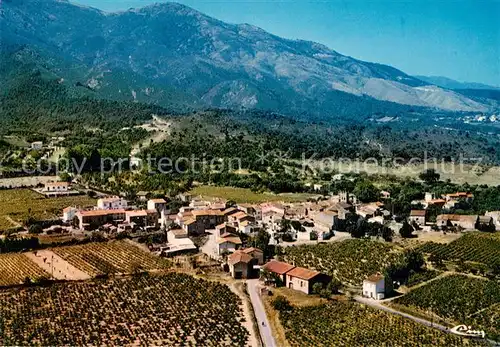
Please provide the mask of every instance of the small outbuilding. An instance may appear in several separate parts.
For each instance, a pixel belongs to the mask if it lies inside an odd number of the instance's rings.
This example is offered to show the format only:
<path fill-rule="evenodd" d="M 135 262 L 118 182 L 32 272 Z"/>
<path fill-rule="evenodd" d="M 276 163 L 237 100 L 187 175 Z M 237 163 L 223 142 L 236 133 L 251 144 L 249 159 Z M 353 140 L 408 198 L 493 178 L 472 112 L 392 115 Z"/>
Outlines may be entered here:
<path fill-rule="evenodd" d="M 382 274 L 378 273 L 368 277 L 368 278 L 363 281 L 363 296 L 366 297 L 378 300 L 384 299 L 385 295 L 385 278 Z"/>

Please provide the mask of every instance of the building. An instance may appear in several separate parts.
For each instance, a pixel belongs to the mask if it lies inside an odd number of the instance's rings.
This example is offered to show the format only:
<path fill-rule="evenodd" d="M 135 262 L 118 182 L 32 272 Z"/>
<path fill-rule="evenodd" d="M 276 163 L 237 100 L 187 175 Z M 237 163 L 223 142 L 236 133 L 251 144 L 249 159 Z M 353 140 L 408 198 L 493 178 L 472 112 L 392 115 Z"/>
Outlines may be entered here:
<path fill-rule="evenodd" d="M 193 218 L 196 222 L 193 230 L 195 234 L 203 234 L 206 230 L 215 229 L 217 225 L 223 224 L 224 220 L 224 216 L 221 210 L 210 210 L 204 209 L 206 210 L 196 210 L 192 211 Z"/>
<path fill-rule="evenodd" d="M 63 222 L 67 223 L 73 221 L 74 217 L 75 217 L 77 212 L 78 212 L 78 209 L 74 207 L 65 207 L 67 208 L 63 209 L 63 219 L 62 217 Z"/>
<path fill-rule="evenodd" d="M 159 213 L 155 210 L 133 210 L 131 211 L 126 211 L 125 216 L 125 221 L 128 223 L 133 223 L 137 226 L 142 227 L 147 227 L 158 228 L 159 218 Z"/>
<path fill-rule="evenodd" d="M 311 294 L 313 291 L 313 285 L 316 283 L 321 283 L 325 285 L 330 281 L 329 277 L 319 272 L 300 267 L 295 267 L 286 273 L 286 284 L 287 288 L 293 289 L 302 292 L 306 294 Z"/>
<path fill-rule="evenodd" d="M 413 222 L 420 226 L 422 226 L 426 224 L 426 210 L 411 210 L 409 220 L 411 222 Z"/>
<path fill-rule="evenodd" d="M 363 281 L 363 296 L 365 297 L 372 298 L 378 300 L 384 299 L 385 295 L 385 277 L 379 273 L 378 273 L 368 277 L 368 278 Z"/>
<path fill-rule="evenodd" d="M 252 265 L 254 260 L 253 260 L 252 256 L 242 251 L 236 251 L 228 257 L 228 261 L 229 271 L 232 277 L 236 279 L 249 278 L 251 277 L 253 267 Z"/>
<path fill-rule="evenodd" d="M 166 209 L 167 203 L 168 202 L 164 199 L 161 198 L 157 199 L 152 199 L 148 200 L 147 205 L 147 209 L 150 210 L 155 210 L 159 213 L 161 213 L 162 210 Z"/>
<path fill-rule="evenodd" d="M 460 227 L 466 230 L 472 230 L 477 228 L 479 217 L 478 215 L 465 215 L 447 214 L 437 215 L 436 221 L 436 225 L 441 228 L 446 227 Z"/>
<path fill-rule="evenodd" d="M 241 245 L 242 243 L 241 239 L 237 236 L 233 234 L 227 233 L 226 233 L 222 235 L 217 239 L 217 252 L 219 256 L 220 256 L 226 253 L 232 253 L 236 251 Z"/>
<path fill-rule="evenodd" d="M 188 219 L 182 223 L 182 227 L 188 235 L 192 235 L 197 233 L 197 227 L 196 220 L 192 219 Z"/>
<path fill-rule="evenodd" d="M 99 209 L 98 210 L 78 211 L 75 215 L 78 219 L 79 228 L 83 230 L 94 230 L 108 223 L 124 221 L 126 216 L 126 211 L 122 209 L 107 210 Z"/>
<path fill-rule="evenodd" d="M 237 228 L 233 226 L 229 225 L 225 224 L 227 223 L 223 223 L 221 224 L 216 226 L 217 236 L 218 237 L 219 237 L 224 234 L 228 233 L 233 234 L 237 232 Z"/>
<path fill-rule="evenodd" d="M 336 223 L 338 219 L 338 213 L 335 211 L 323 211 L 316 214 L 313 218 L 315 222 L 315 223 L 319 223 L 327 227 L 329 230 L 333 228 L 337 223 Z"/>
<path fill-rule="evenodd" d="M 114 209 L 124 209 L 128 207 L 128 204 L 126 200 L 122 198 L 116 196 L 114 197 L 110 197 L 102 198 L 98 199 L 97 204 L 98 209 L 103 209 L 107 210 Z"/>
<path fill-rule="evenodd" d="M 264 256 L 263 251 L 258 248 L 252 247 L 248 248 L 246 248 L 242 250 L 241 251 L 251 256 L 254 260 L 256 265 L 262 265 L 264 262 Z"/>
<path fill-rule="evenodd" d="M 500 230 L 500 211 L 491 211 L 485 213 L 485 216 L 491 217 L 495 226 L 497 230 Z"/>
<path fill-rule="evenodd" d="M 287 263 L 281 262 L 275 260 L 271 260 L 271 261 L 265 264 L 262 268 L 263 270 L 273 274 L 279 277 L 282 282 L 286 285 L 287 281 L 287 278 L 286 273 L 296 267 Z"/>
<path fill-rule="evenodd" d="M 67 192 L 71 189 L 70 184 L 71 183 L 65 182 L 49 182 L 45 184 L 43 192 L 47 192 L 49 193 L 54 192 L 59 193 L 63 192 Z"/>
<path fill-rule="evenodd" d="M 35 141 L 37 142 L 32 142 L 31 145 L 31 149 L 36 150 L 41 150 L 43 147 L 43 142 L 41 141 Z"/>

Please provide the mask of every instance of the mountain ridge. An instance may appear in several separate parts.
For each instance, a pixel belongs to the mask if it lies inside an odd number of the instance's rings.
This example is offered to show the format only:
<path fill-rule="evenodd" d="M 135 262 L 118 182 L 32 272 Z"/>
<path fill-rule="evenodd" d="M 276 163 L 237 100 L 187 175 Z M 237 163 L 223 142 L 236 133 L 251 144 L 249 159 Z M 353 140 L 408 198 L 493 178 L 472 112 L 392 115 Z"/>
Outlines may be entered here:
<path fill-rule="evenodd" d="M 86 66 L 79 83 L 95 90 L 106 88 L 111 95 L 127 94 L 133 99 L 148 99 L 152 102 L 162 102 L 152 95 L 151 90 L 159 92 L 164 86 L 191 96 L 194 104 L 227 108 L 258 108 L 293 114 L 308 113 L 318 116 L 360 114 L 405 112 L 415 106 L 453 111 L 488 111 L 491 106 L 449 90 L 428 84 L 391 66 L 361 61 L 341 54 L 319 43 L 281 38 L 249 24 L 229 24 L 213 18 L 182 4 L 170 3 L 153 4 L 142 8 L 110 13 L 60 0 L 24 0 L 17 2 L 5 0 L 1 10 L 2 41 L 27 44 L 58 55 L 62 59 Z M 114 82 L 116 71 L 123 71 L 122 75 L 130 74 L 136 79 L 128 82 L 122 79 L 116 87 Z"/>

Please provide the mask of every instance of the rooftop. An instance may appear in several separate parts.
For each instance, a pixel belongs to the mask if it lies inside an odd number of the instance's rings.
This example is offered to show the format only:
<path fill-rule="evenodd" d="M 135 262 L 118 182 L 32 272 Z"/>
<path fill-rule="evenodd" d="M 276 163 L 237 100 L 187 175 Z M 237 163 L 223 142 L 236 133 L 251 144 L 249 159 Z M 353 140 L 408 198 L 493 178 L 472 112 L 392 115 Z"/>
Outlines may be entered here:
<path fill-rule="evenodd" d="M 249 263 L 251 262 L 253 258 L 249 255 L 246 253 L 242 251 L 236 251 L 228 257 L 228 263 L 232 265 L 239 263 Z"/>
<path fill-rule="evenodd" d="M 411 216 L 425 217 L 426 215 L 426 210 L 411 210 L 410 215 Z"/>
<path fill-rule="evenodd" d="M 365 279 L 365 281 L 369 282 L 376 283 L 385 278 L 382 274 L 378 273 L 376 274 L 374 274 Z"/>
<path fill-rule="evenodd" d="M 263 270 L 264 269 L 268 271 L 282 275 L 286 273 L 292 269 L 296 267 L 287 263 L 286 263 L 273 260 L 263 266 Z"/>
<path fill-rule="evenodd" d="M 320 274 L 320 272 L 311 270 L 304 268 L 300 267 L 296 267 L 286 273 L 288 274 L 286 275 L 290 276 L 306 280 L 309 280 L 315 277 Z"/>

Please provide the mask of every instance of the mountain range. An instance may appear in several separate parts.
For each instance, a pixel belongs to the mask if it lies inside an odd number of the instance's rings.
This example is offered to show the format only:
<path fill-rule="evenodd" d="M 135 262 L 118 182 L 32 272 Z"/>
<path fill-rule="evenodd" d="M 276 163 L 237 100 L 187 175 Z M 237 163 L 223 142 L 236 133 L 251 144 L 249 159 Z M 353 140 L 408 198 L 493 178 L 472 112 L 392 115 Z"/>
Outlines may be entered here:
<path fill-rule="evenodd" d="M 96 9 L 79 6 L 63 0 L 4 0 L 0 5 L 0 25 L 3 66 L 2 71 L 3 87 L 14 79 L 10 65 L 17 66 L 26 65 L 39 70 L 80 93 L 121 100 L 134 100 L 163 105 L 184 105 L 188 107 L 215 107 L 237 109 L 264 109 L 289 114 L 302 114 L 322 117 L 335 116 L 368 115 L 375 113 L 394 114 L 422 109 L 431 110 L 488 112 L 498 108 L 498 103 L 481 95 L 469 95 L 438 86 L 438 83 L 411 76 L 391 66 L 362 61 L 341 54 L 319 43 L 281 38 L 249 24 L 228 24 L 176 3 L 163 3 L 117 13 L 106 13 Z"/>

